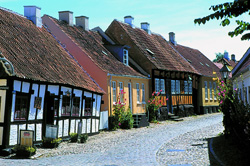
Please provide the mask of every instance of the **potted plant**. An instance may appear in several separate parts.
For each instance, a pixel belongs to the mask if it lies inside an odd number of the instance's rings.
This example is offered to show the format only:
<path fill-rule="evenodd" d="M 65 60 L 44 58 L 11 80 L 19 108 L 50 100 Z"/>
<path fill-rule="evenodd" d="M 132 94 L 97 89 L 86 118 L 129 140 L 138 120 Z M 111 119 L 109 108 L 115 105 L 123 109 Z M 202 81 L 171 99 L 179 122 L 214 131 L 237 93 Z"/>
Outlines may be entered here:
<path fill-rule="evenodd" d="M 59 146 L 59 145 L 62 141 L 62 139 L 60 138 L 49 138 L 43 137 L 42 144 L 43 147 L 46 148 L 55 148 Z"/>
<path fill-rule="evenodd" d="M 80 143 L 85 143 L 86 142 L 88 138 L 88 134 L 81 134 L 80 137 Z"/>
<path fill-rule="evenodd" d="M 36 147 L 32 146 L 22 145 L 15 145 L 13 148 L 13 150 L 16 154 L 16 156 L 21 157 L 26 157 L 24 158 L 28 157 L 27 158 L 35 154 L 36 152 Z"/>

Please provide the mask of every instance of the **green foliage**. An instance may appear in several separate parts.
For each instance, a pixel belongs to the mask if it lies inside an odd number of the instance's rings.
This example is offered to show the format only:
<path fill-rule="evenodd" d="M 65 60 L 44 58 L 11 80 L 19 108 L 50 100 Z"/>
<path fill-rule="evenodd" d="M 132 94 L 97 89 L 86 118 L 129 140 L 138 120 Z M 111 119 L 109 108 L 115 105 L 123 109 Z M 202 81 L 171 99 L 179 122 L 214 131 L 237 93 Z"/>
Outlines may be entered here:
<path fill-rule="evenodd" d="M 55 148 L 59 146 L 59 145 L 62 141 L 62 139 L 60 138 L 49 138 L 43 137 L 42 144 L 43 147 L 46 148 Z"/>
<path fill-rule="evenodd" d="M 73 142 L 77 142 L 78 138 L 78 134 L 76 133 L 70 133 L 70 141 Z"/>
<path fill-rule="evenodd" d="M 223 59 L 224 55 L 223 53 L 216 53 L 216 57 L 213 61 L 213 62 L 217 62 L 222 59 Z"/>
<path fill-rule="evenodd" d="M 80 137 L 80 143 L 85 143 L 86 142 L 88 138 L 88 134 L 81 134 Z"/>
<path fill-rule="evenodd" d="M 149 99 L 146 107 L 147 107 L 147 113 L 149 116 L 149 122 L 152 122 L 158 119 L 157 118 L 158 109 L 161 108 L 162 104 L 161 105 L 160 95 L 162 91 L 161 89 L 158 93 L 154 92 L 152 93 L 152 97 Z M 167 98 L 166 100 L 168 100 Z"/>
<path fill-rule="evenodd" d="M 111 129 L 115 130 L 119 128 L 126 129 L 131 129 L 133 126 L 134 118 L 133 120 L 132 114 L 130 109 L 125 110 L 125 104 L 127 103 L 122 103 L 120 97 L 121 94 L 122 96 L 126 93 L 123 91 L 121 91 L 121 93 L 118 97 L 113 110 L 114 115 L 112 116 L 110 120 L 111 120 L 110 127 L 109 125 L 110 129 Z M 126 99 L 125 100 L 126 102 Z"/>
<path fill-rule="evenodd" d="M 250 2 L 247 0 L 234 0 L 234 2 L 228 2 L 221 4 L 212 6 L 208 9 L 213 11 L 213 13 L 209 15 L 202 18 L 198 18 L 194 20 L 194 23 L 197 24 L 204 24 L 209 21 L 214 19 L 221 20 L 221 26 L 226 26 L 230 24 L 231 23 L 230 20 L 239 16 L 245 13 L 246 13 L 250 14 Z M 250 26 L 249 22 L 242 21 L 240 20 L 236 20 L 237 26 L 234 30 L 234 31 L 229 32 L 228 35 L 232 37 L 237 36 L 242 34 L 246 31 L 250 30 Z M 241 40 L 246 40 L 250 39 L 250 33 L 245 33 L 241 38 Z"/>
<path fill-rule="evenodd" d="M 13 150 L 16 154 L 18 156 L 25 157 L 29 157 L 35 154 L 36 152 L 36 147 L 29 146 L 23 145 L 15 145 L 13 148 Z"/>

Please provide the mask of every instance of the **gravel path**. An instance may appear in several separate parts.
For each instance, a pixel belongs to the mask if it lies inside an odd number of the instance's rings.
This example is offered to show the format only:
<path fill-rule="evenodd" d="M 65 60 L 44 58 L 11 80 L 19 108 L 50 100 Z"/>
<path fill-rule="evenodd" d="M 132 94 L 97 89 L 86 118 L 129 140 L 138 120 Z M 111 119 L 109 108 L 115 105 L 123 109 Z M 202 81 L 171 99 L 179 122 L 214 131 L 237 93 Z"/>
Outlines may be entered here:
<path fill-rule="evenodd" d="M 200 147 L 206 147 L 204 137 L 208 138 L 213 135 L 207 133 L 214 133 L 215 136 L 224 129 L 221 123 L 223 114 L 217 113 L 215 114 L 211 114 L 200 116 L 184 118 L 183 122 L 166 121 L 160 124 L 152 124 L 148 127 L 128 130 L 122 130 L 107 132 L 101 132 L 100 134 L 90 137 L 86 144 L 70 143 L 63 142 L 57 149 L 43 149 L 39 148 L 36 155 L 33 160 L 24 160 L 0 159 L 0 165 L 55 165 L 130 165 L 155 165 L 178 164 L 183 163 L 178 161 L 187 161 L 184 163 L 188 163 L 200 165 L 197 158 L 203 161 L 208 156 L 206 152 L 200 151 Z M 181 152 L 166 153 L 166 150 L 173 149 L 186 150 Z M 178 160 L 179 154 L 183 153 Z M 178 154 L 174 158 L 174 153 Z M 185 158 L 185 156 L 189 156 L 191 158 Z M 207 159 L 205 163 L 209 163 Z M 202 146 L 197 145 L 202 143 Z M 196 144 L 197 146 L 191 146 Z M 190 156 L 191 153 L 193 157 Z"/>

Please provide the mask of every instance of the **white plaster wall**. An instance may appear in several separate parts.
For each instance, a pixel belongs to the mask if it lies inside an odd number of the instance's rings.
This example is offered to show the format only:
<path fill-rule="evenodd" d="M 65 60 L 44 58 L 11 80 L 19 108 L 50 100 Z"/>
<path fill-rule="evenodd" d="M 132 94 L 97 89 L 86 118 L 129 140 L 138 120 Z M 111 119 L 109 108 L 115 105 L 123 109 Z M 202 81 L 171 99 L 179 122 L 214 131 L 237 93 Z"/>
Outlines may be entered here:
<path fill-rule="evenodd" d="M 68 136 L 69 128 L 69 119 L 65 119 L 67 120 L 64 120 L 64 127 L 63 136 Z"/>
<path fill-rule="evenodd" d="M 91 119 L 87 119 L 87 133 L 90 133 L 91 123 Z"/>
<path fill-rule="evenodd" d="M 92 133 L 95 133 L 96 131 L 96 127 L 95 126 L 96 124 L 95 119 L 92 119 Z"/>
<path fill-rule="evenodd" d="M 3 127 L 0 127 L 0 145 L 2 145 L 3 132 Z"/>
<path fill-rule="evenodd" d="M 41 141 L 42 139 L 42 124 L 36 124 L 36 141 Z"/>
<path fill-rule="evenodd" d="M 40 85 L 39 97 L 42 97 L 41 108 L 41 110 L 38 109 L 37 114 L 37 119 L 43 119 L 43 110 L 44 108 L 43 109 L 44 105 L 45 89 L 47 87 L 44 85 Z"/>
<path fill-rule="evenodd" d="M 63 121 L 61 119 L 58 124 L 59 125 L 58 130 L 58 137 L 62 137 L 62 132 L 63 134 L 62 128 L 63 130 L 62 125 L 63 127 Z"/>
<path fill-rule="evenodd" d="M 38 95 L 38 84 L 33 84 L 32 86 L 32 90 L 34 90 L 34 94 L 31 95 L 30 104 L 30 109 L 29 113 L 28 120 L 34 120 L 36 115 L 36 108 L 34 108 L 35 97 L 39 96 Z"/>
<path fill-rule="evenodd" d="M 73 120 L 71 120 L 70 131 L 70 133 L 75 133 L 75 123 L 76 125 L 75 121 L 76 122 L 73 118 Z"/>
<path fill-rule="evenodd" d="M 9 145 L 13 145 L 17 144 L 17 133 L 18 133 L 17 129 L 17 125 L 11 125 L 10 128 L 10 134 Z"/>
<path fill-rule="evenodd" d="M 82 124 L 82 133 L 86 133 L 87 131 L 86 130 L 87 120 L 85 119 L 83 119 Z"/>
<path fill-rule="evenodd" d="M 100 131 L 99 130 L 99 121 L 100 120 L 96 119 L 96 132 Z"/>
<path fill-rule="evenodd" d="M 97 95 L 97 105 L 96 112 L 97 110 L 96 115 L 98 118 L 100 115 L 101 101 L 101 95 Z"/>

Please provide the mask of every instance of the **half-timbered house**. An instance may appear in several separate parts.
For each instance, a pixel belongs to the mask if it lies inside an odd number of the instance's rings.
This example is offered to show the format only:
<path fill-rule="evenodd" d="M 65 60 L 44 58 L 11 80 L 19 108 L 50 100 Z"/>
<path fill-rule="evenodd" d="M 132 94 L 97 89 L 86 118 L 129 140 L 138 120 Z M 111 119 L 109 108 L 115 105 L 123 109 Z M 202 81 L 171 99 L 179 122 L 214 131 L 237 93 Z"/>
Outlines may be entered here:
<path fill-rule="evenodd" d="M 19 143 L 20 134 L 20 130 L 30 130 L 34 131 L 34 141 L 38 142 L 42 140 L 46 133 L 46 125 L 57 125 L 58 137 L 68 137 L 70 133 L 75 132 L 94 134 L 99 132 L 100 109 L 102 96 L 104 92 L 99 86 L 78 63 L 42 25 L 40 14 L 40 8 L 35 6 L 25 6 L 24 16 L 2 8 L 0 10 L 0 82 L 0 150 Z M 81 132 L 78 129 L 79 122 L 83 122 L 80 128 Z"/>

